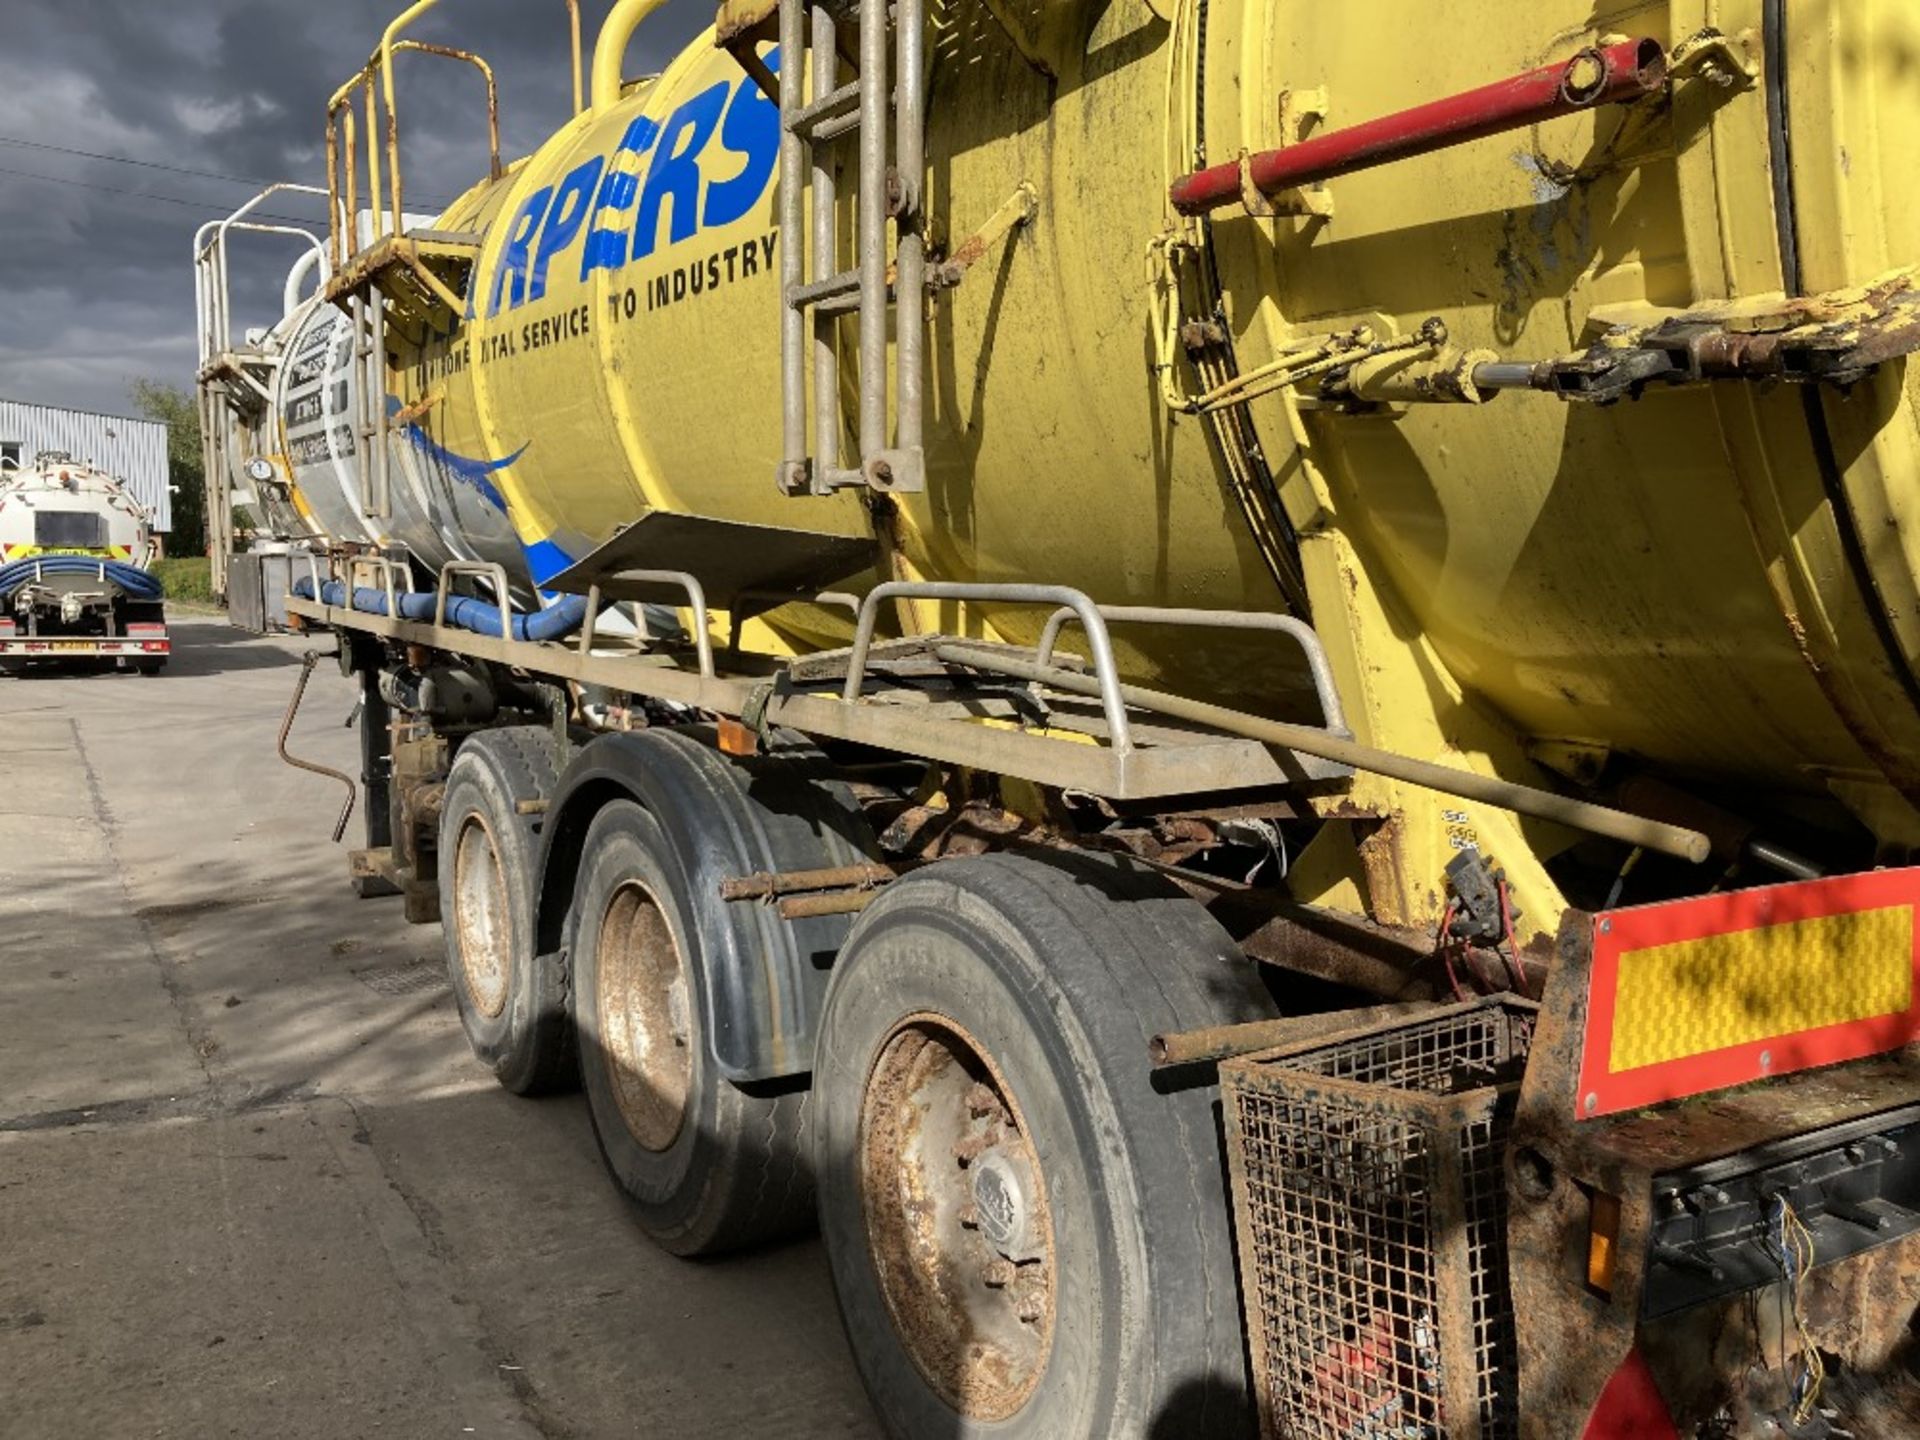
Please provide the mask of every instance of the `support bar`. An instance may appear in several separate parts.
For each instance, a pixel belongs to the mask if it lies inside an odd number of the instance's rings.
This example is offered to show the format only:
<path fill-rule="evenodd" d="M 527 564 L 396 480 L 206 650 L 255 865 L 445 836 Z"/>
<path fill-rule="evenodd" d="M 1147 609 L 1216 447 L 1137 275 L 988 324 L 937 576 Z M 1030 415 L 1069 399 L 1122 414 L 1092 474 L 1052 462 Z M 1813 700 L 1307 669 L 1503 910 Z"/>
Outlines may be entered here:
<path fill-rule="evenodd" d="M 1311 626 L 1293 616 L 1269 612 L 1226 611 L 1186 608 L 1105 605 L 1097 607 L 1103 619 L 1113 622 L 1283 633 L 1292 637 L 1304 653 L 1328 731 L 1351 738 L 1343 708 L 1322 641 Z M 1063 607 L 1049 618 L 1037 648 L 1037 664 L 1049 667 L 1061 629 L 1076 616 L 1071 608 Z"/>
<path fill-rule="evenodd" d="M 1102 702 L 1112 750 L 1122 756 L 1133 750 L 1123 693 L 1105 620 L 1088 595 L 1067 586 L 1036 584 L 987 584 L 895 581 L 883 583 L 868 592 L 861 604 L 842 700 L 852 704 L 860 698 L 880 605 L 894 599 L 926 599 L 988 604 L 1045 605 L 1070 608 L 1079 619 L 1087 638 L 1095 675 L 1083 677 Z"/>
<path fill-rule="evenodd" d="M 1441 793 L 1472 800 L 1699 863 L 1709 857 L 1711 845 L 1704 834 L 1530 786 L 1376 749 L 1316 728 L 1272 720 L 1185 697 L 1123 684 L 1119 695 L 1126 704 L 1368 771 Z M 1104 689 L 1095 677 L 1020 661 L 995 652 L 957 644 L 941 644 L 933 649 L 937 659 L 1022 679 L 1074 694 L 1099 695 Z"/>
<path fill-rule="evenodd" d="M 1188 174 L 1171 187 L 1172 206 L 1182 215 L 1197 216 L 1243 199 L 1243 182 L 1268 196 L 1607 104 L 1630 103 L 1664 87 L 1668 74 L 1665 51 L 1656 40 L 1635 38 L 1603 48 L 1587 48 L 1573 58 L 1357 125 L 1327 132 L 1293 144 L 1252 154 L 1240 162 L 1228 162 Z"/>

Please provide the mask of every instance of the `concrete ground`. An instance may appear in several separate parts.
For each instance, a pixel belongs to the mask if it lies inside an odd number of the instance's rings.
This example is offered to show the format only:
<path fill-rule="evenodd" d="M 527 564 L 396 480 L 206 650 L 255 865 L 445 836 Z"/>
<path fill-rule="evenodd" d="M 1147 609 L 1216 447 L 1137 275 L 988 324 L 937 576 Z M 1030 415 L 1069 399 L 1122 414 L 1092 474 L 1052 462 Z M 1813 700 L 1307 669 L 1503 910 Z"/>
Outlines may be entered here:
<path fill-rule="evenodd" d="M 248 638 L 214 618 L 176 619 L 176 657 L 164 676 L 66 675 L 0 680 L 0 1406 L 0 1436 L 34 1437 L 730 1437 L 753 1433 L 798 1439 L 877 1435 L 845 1345 L 817 1242 L 719 1263 L 678 1262 L 647 1245 L 605 1180 L 580 1098 L 525 1101 L 501 1092 L 470 1057 L 445 983 L 439 928 L 406 926 L 397 899 L 356 901 L 329 832 L 344 791 L 277 761 L 274 741 L 301 645 Z M 353 770 L 352 689 L 329 662 L 317 671 L 292 743 L 296 753 Z"/>

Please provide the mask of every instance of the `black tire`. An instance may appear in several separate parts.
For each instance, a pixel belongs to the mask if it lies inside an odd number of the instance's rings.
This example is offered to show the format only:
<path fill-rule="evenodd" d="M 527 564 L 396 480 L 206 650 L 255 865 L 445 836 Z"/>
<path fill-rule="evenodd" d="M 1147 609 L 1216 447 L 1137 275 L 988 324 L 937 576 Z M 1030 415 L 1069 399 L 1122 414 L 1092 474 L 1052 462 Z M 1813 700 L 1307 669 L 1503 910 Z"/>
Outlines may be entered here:
<path fill-rule="evenodd" d="M 481 732 L 463 742 L 449 771 L 439 828 L 438 883 L 449 978 L 462 1023 L 474 1053 L 509 1091 L 526 1096 L 572 1089 L 578 1076 L 568 1004 L 568 976 L 562 957 L 535 955 L 533 913 L 538 875 L 538 815 L 521 814 L 521 804 L 551 797 L 560 766 L 551 730 L 525 725 Z"/>
<path fill-rule="evenodd" d="M 160 675 L 166 662 L 163 660 L 138 662 L 137 668 L 140 675 L 144 677 L 154 677 Z"/>
<path fill-rule="evenodd" d="M 1274 1011 L 1253 967 L 1202 909 L 1155 875 L 1114 859 L 999 855 L 944 863 L 891 885 L 862 917 L 836 965 L 819 1041 L 812 1111 L 821 1224 L 849 1341 L 881 1420 L 897 1437 L 1087 1440 L 1245 1436 L 1252 1424 L 1213 1087 L 1156 1088 L 1146 1057 L 1154 1032 L 1267 1017 Z M 978 1047 L 983 1066 L 946 1066 L 987 1086 L 988 1101 L 967 1100 L 960 1141 L 944 1151 L 936 1108 L 880 1077 L 941 1074 L 933 1042 L 957 1045 L 956 1036 Z M 1042 1204 L 993 1205 L 1005 1181 L 983 1193 L 984 1151 L 960 1160 L 969 1124 L 997 1127 L 993 1151 L 1031 1161 Z M 1052 1328 L 1022 1361 L 1023 1332 L 990 1307 L 1018 1291 L 1030 1275 L 1047 1282 L 1024 1299 Z M 926 1330 L 927 1300 L 937 1294 L 974 1307 L 956 1324 Z M 954 1338 L 1003 1342 L 991 1368 L 969 1368 Z M 864 1157 L 910 1153 L 890 1144 L 889 1124 L 916 1138 L 917 1171 Z M 915 1255 L 936 1254 L 937 1288 L 914 1280 Z M 1030 1210 L 1046 1219 L 1020 1221 L 1018 1250 L 983 1215 L 1005 1226 Z M 888 1246 L 889 1224 L 902 1224 L 927 1247 Z M 955 1184 L 972 1199 L 956 1210 L 941 1188 Z M 971 1270 L 1010 1262 L 997 1283 Z M 949 1153 L 963 1179 L 940 1178 Z M 921 1332 L 903 1337 L 899 1313 Z M 1038 1262 L 1039 1233 L 1052 1235 Z"/>
<path fill-rule="evenodd" d="M 714 1254 L 804 1230 L 812 1224 L 813 1192 L 803 1140 L 804 1093 L 750 1094 L 719 1075 L 703 1030 L 708 982 L 701 923 L 690 907 L 723 903 L 688 870 L 695 856 L 670 840 L 657 815 L 631 801 L 617 800 L 601 808 L 588 832 L 569 928 L 581 1073 L 593 1125 L 605 1163 L 647 1234 L 664 1249 L 683 1256 Z M 655 982 L 669 967 L 678 975 L 678 998 L 659 1002 L 672 1019 L 674 1049 L 660 1045 L 653 1071 L 642 1071 L 634 1038 L 643 1027 L 622 1004 L 636 974 Z M 634 943 L 649 957 L 635 958 Z"/>

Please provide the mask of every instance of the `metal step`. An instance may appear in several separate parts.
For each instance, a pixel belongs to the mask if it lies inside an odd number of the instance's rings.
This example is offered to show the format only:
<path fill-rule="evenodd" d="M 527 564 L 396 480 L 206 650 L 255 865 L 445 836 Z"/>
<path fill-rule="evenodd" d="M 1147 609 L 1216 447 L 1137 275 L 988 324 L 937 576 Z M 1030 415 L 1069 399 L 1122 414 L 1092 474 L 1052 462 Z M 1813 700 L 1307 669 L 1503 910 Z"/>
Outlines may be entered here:
<path fill-rule="evenodd" d="M 831 138 L 818 133 L 830 121 L 851 117 L 852 124 L 834 133 L 842 133 L 858 125 L 858 112 L 862 91 L 861 82 L 856 78 L 796 112 L 787 123 L 788 131 L 805 139 Z"/>
<path fill-rule="evenodd" d="M 858 308 L 861 273 L 857 268 L 791 288 L 788 293 L 788 304 L 798 311 L 842 297 L 851 297 L 853 301 L 851 308 Z"/>

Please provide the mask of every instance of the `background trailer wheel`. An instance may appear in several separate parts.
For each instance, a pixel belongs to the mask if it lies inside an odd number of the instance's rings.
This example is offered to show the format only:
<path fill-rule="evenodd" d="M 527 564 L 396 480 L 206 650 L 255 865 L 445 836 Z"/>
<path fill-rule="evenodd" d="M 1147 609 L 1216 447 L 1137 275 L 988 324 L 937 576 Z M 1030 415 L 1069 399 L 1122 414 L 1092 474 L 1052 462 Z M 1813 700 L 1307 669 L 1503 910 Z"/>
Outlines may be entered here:
<path fill-rule="evenodd" d="M 537 891 L 538 817 L 520 813 L 520 805 L 552 796 L 560 767 L 551 730 L 523 725 L 484 731 L 464 741 L 449 770 L 440 824 L 438 879 L 449 976 L 462 1023 L 474 1052 L 512 1093 L 535 1094 L 570 1088 L 577 1078 L 564 963 L 535 953 L 533 910 Z"/>
<path fill-rule="evenodd" d="M 674 1254 L 712 1254 L 808 1229 L 814 1222 L 814 1189 L 803 1135 L 804 1081 L 829 964 L 852 924 L 846 915 L 785 920 L 770 906 L 722 901 L 720 882 L 751 873 L 833 867 L 864 859 L 869 838 L 857 806 L 841 786 L 816 772 L 817 752 L 799 745 L 752 760 L 728 760 L 698 727 L 605 738 L 590 745 L 572 771 L 551 836 L 546 879 L 551 900 L 557 873 L 574 863 L 565 945 L 573 973 L 572 1000 L 584 1089 L 603 1158 L 649 1236 Z M 591 823 L 578 834 L 577 817 L 590 804 Z"/>
<path fill-rule="evenodd" d="M 813 1102 L 821 1222 L 848 1335 L 878 1412 L 897 1437 L 1239 1437 L 1251 1423 L 1213 1088 L 1155 1089 L 1146 1044 L 1155 1031 L 1270 1017 L 1274 1009 L 1252 966 L 1201 909 L 1153 876 L 1113 860 L 996 856 L 944 863 L 891 885 L 865 913 L 837 963 L 821 1030 Z"/>

